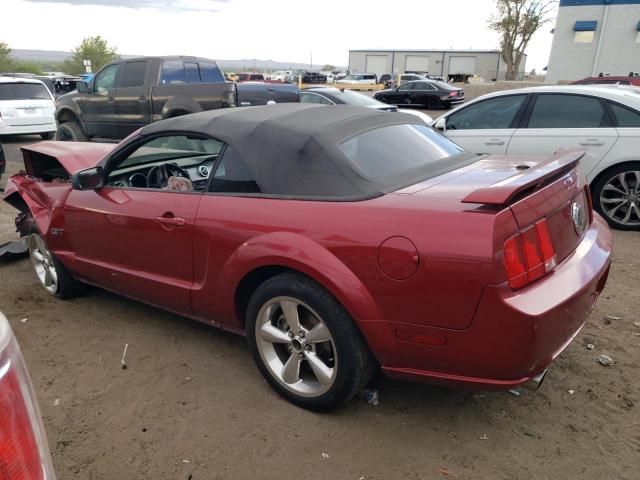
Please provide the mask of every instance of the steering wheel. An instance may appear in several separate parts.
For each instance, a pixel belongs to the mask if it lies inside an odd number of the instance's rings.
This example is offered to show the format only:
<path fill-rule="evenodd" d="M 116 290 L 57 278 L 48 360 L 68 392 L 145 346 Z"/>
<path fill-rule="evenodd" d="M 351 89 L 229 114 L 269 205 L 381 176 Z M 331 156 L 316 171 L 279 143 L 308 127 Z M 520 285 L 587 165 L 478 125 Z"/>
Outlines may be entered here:
<path fill-rule="evenodd" d="M 165 163 L 152 167 L 147 174 L 147 182 L 148 188 L 163 188 L 167 187 L 169 177 L 174 176 L 182 177 L 188 179 L 190 179 L 188 172 L 182 168 L 172 163 Z"/>

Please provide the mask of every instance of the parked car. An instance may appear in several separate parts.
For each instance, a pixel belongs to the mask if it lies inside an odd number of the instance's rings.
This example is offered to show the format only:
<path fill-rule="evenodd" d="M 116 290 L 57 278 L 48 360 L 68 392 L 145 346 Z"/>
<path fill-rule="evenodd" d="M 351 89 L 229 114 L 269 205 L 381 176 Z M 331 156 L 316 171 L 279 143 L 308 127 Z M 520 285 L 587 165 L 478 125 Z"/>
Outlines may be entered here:
<path fill-rule="evenodd" d="M 385 88 L 390 88 L 398 84 L 398 75 L 384 74 L 379 79 L 379 83 L 383 84 Z M 427 78 L 425 76 L 417 74 L 401 74 L 400 77 L 400 85 L 409 81 L 424 80 Z"/>
<path fill-rule="evenodd" d="M 640 230 L 640 95 L 630 87 L 598 86 L 577 86 L 545 86 L 499 92 L 485 95 L 446 114 L 434 123 L 434 127 L 469 151 L 476 153 L 519 155 L 548 155 L 560 148 L 578 147 L 587 151 L 580 164 L 590 186 L 595 209 L 604 216 L 612 227 L 627 230 Z"/>
<path fill-rule="evenodd" d="M 44 139 L 53 138 L 56 128 L 54 115 L 55 107 L 52 94 L 42 81 L 31 78 L 8 77 L 0 76 L 0 136 L 8 135 L 38 134 Z"/>
<path fill-rule="evenodd" d="M 591 210 L 586 186 L 576 167 L 582 151 L 563 151 L 549 157 L 479 157 L 466 151 L 410 115 L 342 105 L 281 104 L 265 107 L 220 110 L 169 119 L 145 127 L 119 144 L 43 142 L 22 147 L 26 171 L 10 177 L 4 199 L 34 221 L 28 245 L 37 278 L 47 292 L 63 299 L 82 293 L 84 284 L 92 284 L 245 335 L 260 372 L 279 394 L 297 405 L 317 411 L 340 407 L 360 391 L 378 368 L 394 377 L 478 388 L 505 389 L 522 385 L 539 386 L 548 366 L 580 331 L 606 281 L 611 255 L 611 234 L 603 219 Z"/>
<path fill-rule="evenodd" d="M 305 70 L 297 70 L 292 72 L 293 81 L 297 82 L 300 75 L 303 84 L 327 84 L 327 76 L 317 72 Z"/>
<path fill-rule="evenodd" d="M 275 81 L 283 82 L 287 81 L 290 76 L 292 75 L 292 71 L 275 71 L 268 76 L 269 79 Z"/>
<path fill-rule="evenodd" d="M 627 85 L 640 86 L 640 75 L 631 75 L 629 76 L 603 76 L 589 77 L 576 81 L 572 82 L 572 84 L 577 85 L 608 85 L 612 84 L 623 85 Z"/>
<path fill-rule="evenodd" d="M 300 103 L 311 103 L 327 105 L 349 105 L 365 107 L 376 109 L 382 111 L 399 112 L 408 113 L 417 116 L 427 124 L 431 124 L 433 119 L 424 113 L 410 109 L 400 109 L 396 106 L 385 104 L 361 93 L 348 90 L 328 87 L 314 87 L 305 89 L 300 92 Z"/>
<path fill-rule="evenodd" d="M 237 101 L 235 84 L 224 80 L 223 74 L 215 61 L 201 58 L 200 57 L 146 57 L 117 61 L 102 68 L 88 84 L 81 82 L 77 84 L 77 91 L 58 97 L 56 105 L 57 139 L 65 141 L 85 141 L 93 137 L 122 139 L 143 126 L 162 119 L 201 111 L 235 106 Z"/>
<path fill-rule="evenodd" d="M 263 74 L 257 73 L 249 73 L 245 72 L 243 73 L 238 73 L 236 74 L 237 78 L 236 82 L 257 81 L 265 81 L 265 78 Z"/>
<path fill-rule="evenodd" d="M 378 83 L 376 74 L 350 74 L 345 77 L 341 79 L 336 81 L 336 84 L 341 85 L 373 85 Z"/>
<path fill-rule="evenodd" d="M 2 145 L 1 141 L 0 144 L 0 180 L 2 179 L 2 175 L 5 173 L 6 169 L 6 159 Z"/>
<path fill-rule="evenodd" d="M 433 110 L 444 108 L 447 109 L 465 101 L 463 90 L 442 82 L 426 80 L 421 80 L 417 81 L 409 81 L 392 89 L 387 89 L 379 91 L 374 94 L 374 98 L 382 102 L 397 105 L 425 105 L 428 109 Z"/>
<path fill-rule="evenodd" d="M 268 103 L 300 102 L 300 91 L 297 85 L 293 84 L 277 84 L 262 82 L 242 82 L 237 84 L 238 107 L 264 105 Z"/>
<path fill-rule="evenodd" d="M 47 439 L 33 387 L 19 347 L 6 317 L 0 311 L 0 410 L 0 471 L 3 479 L 11 480 L 16 479 L 55 480 L 56 476 L 53 467 Z"/>

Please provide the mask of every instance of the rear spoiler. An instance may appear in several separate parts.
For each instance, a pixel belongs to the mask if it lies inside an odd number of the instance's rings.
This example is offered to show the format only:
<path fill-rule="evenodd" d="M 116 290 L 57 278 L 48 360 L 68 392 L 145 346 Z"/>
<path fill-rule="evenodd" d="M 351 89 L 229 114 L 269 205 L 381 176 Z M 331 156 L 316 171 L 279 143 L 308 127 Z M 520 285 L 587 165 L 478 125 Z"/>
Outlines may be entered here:
<path fill-rule="evenodd" d="M 537 188 L 551 178 L 574 168 L 586 152 L 579 149 L 568 149 L 558 151 L 552 156 L 529 168 L 525 167 L 513 176 L 492 185 L 475 190 L 462 199 L 462 203 L 474 203 L 496 205 L 506 205 L 510 203 L 520 194 L 525 191 Z"/>

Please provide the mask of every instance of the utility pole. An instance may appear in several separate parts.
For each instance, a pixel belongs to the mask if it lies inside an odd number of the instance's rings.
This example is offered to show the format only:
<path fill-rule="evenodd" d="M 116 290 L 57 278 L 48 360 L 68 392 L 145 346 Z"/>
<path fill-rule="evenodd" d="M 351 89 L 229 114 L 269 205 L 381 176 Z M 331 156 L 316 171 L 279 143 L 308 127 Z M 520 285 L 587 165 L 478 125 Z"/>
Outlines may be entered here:
<path fill-rule="evenodd" d="M 310 70 L 313 70 L 313 55 L 311 51 L 310 56 Z"/>

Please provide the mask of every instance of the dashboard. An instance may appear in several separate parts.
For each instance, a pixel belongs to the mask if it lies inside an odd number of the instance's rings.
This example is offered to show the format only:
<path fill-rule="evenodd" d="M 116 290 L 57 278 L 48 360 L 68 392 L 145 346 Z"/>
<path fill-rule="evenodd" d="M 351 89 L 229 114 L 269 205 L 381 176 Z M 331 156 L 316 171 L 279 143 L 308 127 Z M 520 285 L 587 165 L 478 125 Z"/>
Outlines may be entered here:
<path fill-rule="evenodd" d="M 201 191 L 205 189 L 210 174 L 217 159 L 217 155 L 202 156 L 182 158 L 167 160 L 146 162 L 142 164 L 130 166 L 113 170 L 109 175 L 106 184 L 113 187 L 136 188 L 149 188 L 147 177 L 149 172 L 153 167 L 165 164 L 171 164 L 177 166 L 186 171 L 193 185 L 194 190 Z"/>

